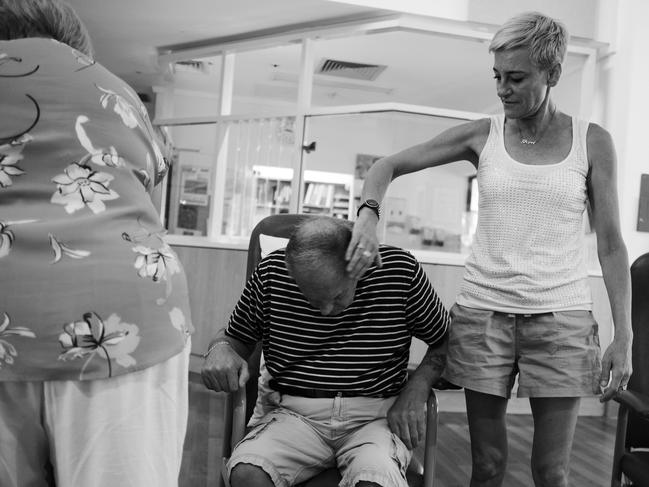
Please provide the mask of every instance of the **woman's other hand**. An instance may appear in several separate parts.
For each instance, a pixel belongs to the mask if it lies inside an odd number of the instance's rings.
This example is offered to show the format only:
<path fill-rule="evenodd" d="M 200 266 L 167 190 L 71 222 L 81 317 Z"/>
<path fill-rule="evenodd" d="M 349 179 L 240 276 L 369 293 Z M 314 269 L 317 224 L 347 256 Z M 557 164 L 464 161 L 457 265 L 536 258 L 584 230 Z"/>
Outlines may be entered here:
<path fill-rule="evenodd" d="M 617 391 L 626 389 L 630 377 L 632 373 L 631 356 L 631 339 L 626 338 L 615 338 L 605 351 L 602 360 L 602 371 L 600 379 L 600 387 L 602 391 L 601 402 L 607 401 L 613 397 Z"/>

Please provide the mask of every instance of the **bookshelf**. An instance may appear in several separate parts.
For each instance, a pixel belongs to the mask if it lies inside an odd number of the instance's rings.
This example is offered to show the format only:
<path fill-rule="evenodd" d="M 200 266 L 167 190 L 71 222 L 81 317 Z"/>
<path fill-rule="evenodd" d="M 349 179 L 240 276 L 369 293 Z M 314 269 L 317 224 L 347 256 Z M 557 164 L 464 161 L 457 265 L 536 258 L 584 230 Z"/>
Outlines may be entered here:
<path fill-rule="evenodd" d="M 257 216 L 256 221 L 266 216 L 274 214 L 289 212 L 292 191 L 291 186 L 293 178 L 293 170 L 289 168 L 266 166 L 253 166 L 255 207 L 255 212 Z"/>
<path fill-rule="evenodd" d="M 350 174 L 306 170 L 305 173 L 305 187 L 304 196 L 302 204 L 302 213 L 322 214 L 345 219 L 350 219 L 352 212 L 353 176 Z"/>
<path fill-rule="evenodd" d="M 306 170 L 304 174 L 304 194 L 299 211 L 311 214 L 322 214 L 347 219 L 352 215 L 353 196 L 353 176 L 348 174 Z M 286 168 L 266 166 L 253 166 L 256 221 L 268 215 L 289 212 L 290 202 L 292 195 L 293 171 L 291 168 Z"/>

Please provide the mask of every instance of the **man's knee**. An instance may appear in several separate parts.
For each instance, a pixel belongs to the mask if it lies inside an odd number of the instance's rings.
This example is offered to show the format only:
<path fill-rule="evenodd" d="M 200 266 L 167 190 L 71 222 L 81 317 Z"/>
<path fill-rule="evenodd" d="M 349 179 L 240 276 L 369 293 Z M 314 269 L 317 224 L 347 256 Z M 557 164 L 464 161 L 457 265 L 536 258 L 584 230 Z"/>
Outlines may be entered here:
<path fill-rule="evenodd" d="M 231 469 L 230 478 L 230 485 L 233 487 L 275 487 L 269 475 L 261 468 L 257 466 L 245 463 L 239 463 Z"/>

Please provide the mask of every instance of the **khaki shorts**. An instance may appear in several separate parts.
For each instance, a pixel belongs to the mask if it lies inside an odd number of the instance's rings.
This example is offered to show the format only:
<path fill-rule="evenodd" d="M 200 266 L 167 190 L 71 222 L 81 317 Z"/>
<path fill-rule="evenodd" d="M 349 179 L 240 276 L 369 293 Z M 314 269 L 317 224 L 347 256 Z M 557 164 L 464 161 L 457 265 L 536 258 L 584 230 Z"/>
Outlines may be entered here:
<path fill-rule="evenodd" d="M 303 482 L 323 470 L 337 466 L 342 474 L 341 487 L 354 487 L 359 481 L 374 482 L 380 485 L 396 487 L 407 487 L 406 470 L 412 454 L 390 429 L 385 416 L 396 398 L 338 397 L 327 399 L 306 398 L 281 394 L 277 394 L 279 402 L 273 410 L 265 415 L 261 420 L 235 448 L 226 468 L 229 476 L 234 467 L 240 463 L 252 464 L 261 468 L 268 474 L 276 487 L 286 487 Z"/>
<path fill-rule="evenodd" d="M 591 312 L 584 310 L 564 311 L 525 315 L 504 313 L 466 307 L 456 304 L 451 311 L 452 319 L 450 331 L 447 365 L 444 375 L 448 381 L 469 390 L 509 398 L 518 375 L 517 397 L 580 397 L 600 394 L 599 383 L 601 364 L 598 326 Z"/>

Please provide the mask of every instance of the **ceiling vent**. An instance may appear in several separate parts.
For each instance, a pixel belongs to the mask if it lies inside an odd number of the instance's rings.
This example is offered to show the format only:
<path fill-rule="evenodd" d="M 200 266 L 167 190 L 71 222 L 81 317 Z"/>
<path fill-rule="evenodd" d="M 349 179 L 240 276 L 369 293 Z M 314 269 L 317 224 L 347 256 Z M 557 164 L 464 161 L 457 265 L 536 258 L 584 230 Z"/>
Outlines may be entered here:
<path fill-rule="evenodd" d="M 320 74 L 368 81 L 373 81 L 385 70 L 387 66 L 383 65 L 367 64 L 350 62 L 331 59 L 324 59 L 316 71 L 316 74 Z"/>
<path fill-rule="evenodd" d="M 196 60 L 186 60 L 173 63 L 174 68 L 174 72 L 182 72 L 191 73 L 206 74 L 208 71 L 206 63 L 202 61 Z"/>

